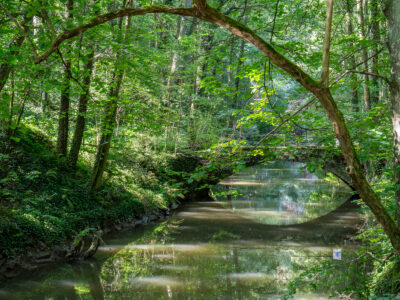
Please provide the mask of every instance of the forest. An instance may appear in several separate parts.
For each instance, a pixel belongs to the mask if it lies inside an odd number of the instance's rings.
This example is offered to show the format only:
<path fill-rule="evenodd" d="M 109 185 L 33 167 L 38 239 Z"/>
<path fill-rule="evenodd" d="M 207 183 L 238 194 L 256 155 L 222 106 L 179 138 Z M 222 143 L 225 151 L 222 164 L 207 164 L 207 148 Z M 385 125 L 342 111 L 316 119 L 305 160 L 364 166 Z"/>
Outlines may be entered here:
<path fill-rule="evenodd" d="M 378 299 L 399 299 L 400 288 L 400 0 L 40 0 L 0 0 L 0 299 L 53 299 L 64 293 L 61 299 L 136 299 L 182 299 Z M 16 287 L 26 274 L 38 279 L 30 294 L 22 294 Z M 121 243 L 130 244 L 119 252 L 111 250 L 115 231 L 127 232 Z M 76 276 L 85 281 L 57 289 L 54 279 L 65 275 L 65 282 Z M 166 265 L 161 273 L 157 259 L 173 256 L 174 266 Z M 67 264 L 55 273 L 42 271 L 57 262 Z M 262 255 L 267 247 L 274 256 L 272 260 Z M 180 276 L 189 282 L 183 285 L 174 280 Z M 141 245 L 158 245 L 152 250 Z M 335 258 L 338 247 L 342 256 Z M 191 263 L 197 267 L 189 272 Z"/>

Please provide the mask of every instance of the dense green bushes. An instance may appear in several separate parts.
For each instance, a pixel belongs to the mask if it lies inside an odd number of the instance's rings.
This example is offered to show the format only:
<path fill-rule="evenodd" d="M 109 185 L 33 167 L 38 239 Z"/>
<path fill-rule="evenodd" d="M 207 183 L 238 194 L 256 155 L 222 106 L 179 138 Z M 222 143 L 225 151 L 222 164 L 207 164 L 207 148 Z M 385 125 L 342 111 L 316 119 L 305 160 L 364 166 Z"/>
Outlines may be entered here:
<path fill-rule="evenodd" d="M 183 196 L 183 191 L 172 187 L 173 183 L 181 179 L 181 172 L 170 170 L 168 164 L 178 168 L 183 168 L 173 155 L 150 152 L 144 152 L 140 155 L 132 155 L 132 149 L 126 155 L 119 153 L 118 159 L 110 160 L 110 170 L 106 176 L 104 188 L 94 195 L 89 195 L 86 190 L 90 159 L 79 164 L 77 170 L 72 171 L 67 168 L 63 160 L 58 158 L 54 153 L 51 142 L 44 136 L 28 128 L 24 128 L 14 141 L 8 141 L 2 136 L 0 143 L 0 191 L 1 195 L 0 210 L 0 254 L 8 257 L 22 252 L 40 243 L 51 245 L 64 242 L 88 227 L 97 227 L 111 221 L 125 219 L 132 216 L 139 216 L 158 209 L 165 209 L 178 195 Z M 128 142 L 124 148 L 129 147 Z"/>

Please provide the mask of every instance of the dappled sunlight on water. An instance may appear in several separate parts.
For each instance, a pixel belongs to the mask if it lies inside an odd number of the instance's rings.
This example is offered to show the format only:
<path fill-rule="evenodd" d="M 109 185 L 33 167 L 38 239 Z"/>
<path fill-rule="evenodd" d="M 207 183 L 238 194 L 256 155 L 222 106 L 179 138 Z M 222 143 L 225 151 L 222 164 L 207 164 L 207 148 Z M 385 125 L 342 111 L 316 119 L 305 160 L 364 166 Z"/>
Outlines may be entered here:
<path fill-rule="evenodd" d="M 268 166 L 259 166 L 250 168 L 238 174 L 235 174 L 227 178 L 213 189 L 215 195 L 217 199 L 225 203 L 224 207 L 231 209 L 235 214 L 267 224 L 291 224 L 300 223 L 314 219 L 331 211 L 340 205 L 352 195 L 352 191 L 343 183 L 339 181 L 333 181 L 331 176 L 325 178 L 326 174 L 312 174 L 303 169 L 301 163 L 281 162 L 276 162 Z M 291 168 L 294 164 L 298 168 Z"/>
<path fill-rule="evenodd" d="M 288 290 L 288 284 L 300 276 L 303 272 L 324 262 L 332 262 L 332 251 L 336 248 L 342 249 L 343 260 L 331 265 L 335 276 L 341 279 L 340 284 L 357 280 L 349 270 L 357 244 L 344 239 L 358 227 L 359 219 L 354 206 L 343 206 L 328 214 L 342 203 L 351 192 L 341 184 L 327 182 L 323 179 L 299 169 L 299 164 L 289 163 L 255 168 L 233 176 L 240 196 L 228 199 L 229 195 L 219 196 L 220 202 L 191 202 L 182 207 L 167 222 L 108 235 L 94 258 L 84 262 L 52 266 L 21 279 L 14 280 L 0 290 L 0 299 L 198 299 L 280 299 Z M 335 282 L 326 279 L 326 283 L 314 289 L 304 286 L 300 287 L 293 299 L 324 299 L 335 294 Z"/>
<path fill-rule="evenodd" d="M 141 284 L 141 285 L 162 286 L 174 286 L 174 287 L 182 285 L 183 283 L 178 281 L 171 277 L 165 276 L 155 276 L 151 277 L 135 277 L 131 279 L 131 283 Z"/>

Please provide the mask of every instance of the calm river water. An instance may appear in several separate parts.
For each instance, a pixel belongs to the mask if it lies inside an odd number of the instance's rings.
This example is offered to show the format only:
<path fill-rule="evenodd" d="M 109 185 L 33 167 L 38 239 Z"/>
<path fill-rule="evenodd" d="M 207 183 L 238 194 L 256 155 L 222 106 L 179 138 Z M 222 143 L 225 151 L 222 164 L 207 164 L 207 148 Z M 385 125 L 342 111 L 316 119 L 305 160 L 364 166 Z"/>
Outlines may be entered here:
<path fill-rule="evenodd" d="M 316 276 L 320 281 L 315 287 L 311 284 L 299 284 L 293 299 L 326 299 L 331 295 L 335 295 L 336 288 L 357 281 L 351 260 L 357 247 L 347 240 L 359 222 L 356 207 L 347 201 L 352 193 L 348 187 L 323 174 L 314 175 L 303 170 L 301 163 L 277 162 L 266 166 L 252 167 L 221 182 L 213 191 L 218 201 L 190 203 L 183 205 L 168 221 L 128 231 L 115 233 L 105 238 L 105 244 L 92 259 L 78 263 L 55 265 L 6 283 L 0 290 L 0 299 L 281 299 L 301 274 L 306 274 L 302 279 L 309 280 L 307 274 L 317 275 L 320 266 L 324 263 L 327 273 Z M 341 249 L 343 260 L 332 260 L 333 249 Z"/>

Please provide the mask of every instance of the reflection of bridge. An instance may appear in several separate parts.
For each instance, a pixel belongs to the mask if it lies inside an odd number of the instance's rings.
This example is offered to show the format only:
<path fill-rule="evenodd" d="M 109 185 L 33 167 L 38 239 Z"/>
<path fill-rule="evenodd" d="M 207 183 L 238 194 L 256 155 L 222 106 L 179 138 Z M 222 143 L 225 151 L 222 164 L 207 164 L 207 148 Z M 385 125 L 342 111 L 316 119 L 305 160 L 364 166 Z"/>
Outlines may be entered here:
<path fill-rule="evenodd" d="M 354 191 L 355 190 L 346 171 L 346 164 L 344 158 L 338 148 L 329 148 L 313 145 L 293 145 L 289 146 L 272 147 L 264 146 L 260 146 L 256 148 L 249 146 L 241 147 L 234 153 L 239 154 L 239 158 L 245 156 L 244 160 L 246 161 L 247 166 L 258 165 L 258 164 L 267 163 L 274 160 L 300 162 L 309 162 L 315 160 L 324 170 L 333 174 L 340 179 Z M 227 165 L 211 171 L 206 177 L 199 181 L 195 181 L 188 189 L 193 191 L 187 199 L 194 200 L 204 199 L 209 197 L 209 189 L 201 188 L 207 185 L 212 185 L 216 184 L 225 178 L 233 174 L 234 170 L 231 166 Z M 211 162 L 207 160 L 202 160 L 197 162 L 204 166 Z"/>
<path fill-rule="evenodd" d="M 281 160 L 299 162 L 309 162 L 315 160 L 325 171 L 330 172 L 336 176 L 353 189 L 350 178 L 346 171 L 346 163 L 339 149 L 328 148 L 315 145 L 293 145 L 289 146 L 282 146 L 278 147 L 260 146 L 256 148 L 252 147 L 242 147 L 241 152 L 248 152 L 247 161 L 247 165 L 254 165 L 273 160 Z"/>

